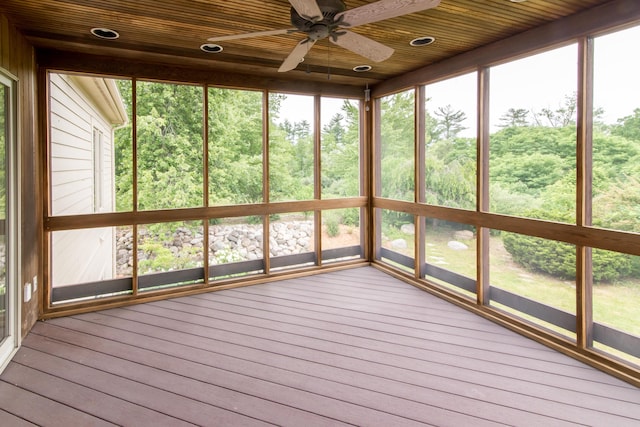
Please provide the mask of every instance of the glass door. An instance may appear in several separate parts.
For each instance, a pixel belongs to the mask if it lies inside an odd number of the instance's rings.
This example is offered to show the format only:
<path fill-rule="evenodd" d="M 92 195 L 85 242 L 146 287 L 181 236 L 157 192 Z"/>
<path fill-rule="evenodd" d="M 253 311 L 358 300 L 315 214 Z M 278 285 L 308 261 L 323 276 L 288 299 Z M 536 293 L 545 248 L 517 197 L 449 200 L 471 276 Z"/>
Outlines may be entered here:
<path fill-rule="evenodd" d="M 15 257 L 16 253 L 14 225 L 15 217 L 11 210 L 15 207 L 13 189 L 15 182 L 13 178 L 14 163 L 12 159 L 15 145 L 15 82 L 0 71 L 0 373 L 17 348 L 18 339 L 17 328 L 19 323 L 17 319 L 18 309 L 16 300 L 18 289 L 16 278 Z"/>

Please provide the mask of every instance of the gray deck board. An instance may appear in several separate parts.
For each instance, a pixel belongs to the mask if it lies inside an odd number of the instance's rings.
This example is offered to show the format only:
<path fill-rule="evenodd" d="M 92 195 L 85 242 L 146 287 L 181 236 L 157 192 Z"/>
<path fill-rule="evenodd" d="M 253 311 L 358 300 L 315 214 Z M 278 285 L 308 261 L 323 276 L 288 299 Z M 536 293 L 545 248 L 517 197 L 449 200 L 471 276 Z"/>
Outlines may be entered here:
<path fill-rule="evenodd" d="M 567 426 L 572 425 L 627 426 L 640 425 L 640 390 L 636 388 L 369 267 L 348 270 L 74 316 L 38 323 L 24 341 L 21 349 L 0 378 L 0 425 L 243 425 L 273 425 L 310 426 L 343 425 L 400 426 L 423 425 L 446 426 L 522 425 Z"/>

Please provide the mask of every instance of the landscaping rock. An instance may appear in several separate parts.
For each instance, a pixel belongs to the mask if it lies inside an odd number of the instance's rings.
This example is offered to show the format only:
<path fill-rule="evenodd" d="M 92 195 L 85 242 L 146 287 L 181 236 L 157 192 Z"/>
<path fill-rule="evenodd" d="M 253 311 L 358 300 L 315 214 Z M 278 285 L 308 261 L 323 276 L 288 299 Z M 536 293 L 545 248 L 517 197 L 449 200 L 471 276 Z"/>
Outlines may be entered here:
<path fill-rule="evenodd" d="M 403 239 L 396 239 L 391 242 L 391 246 L 396 249 L 405 249 L 409 246 L 407 246 L 407 242 Z"/>
<path fill-rule="evenodd" d="M 469 249 L 468 246 L 463 243 L 456 241 L 449 241 L 447 245 L 448 245 L 448 247 L 454 250 L 462 251 L 463 250 L 467 250 Z"/>
<path fill-rule="evenodd" d="M 414 235 L 415 233 L 415 225 L 410 223 L 411 224 L 403 224 L 400 229 L 402 233 L 409 235 Z"/>
<path fill-rule="evenodd" d="M 263 229 L 261 224 L 239 224 L 237 225 L 210 225 L 209 230 L 209 260 L 212 265 L 230 261 L 263 259 Z M 274 257 L 308 252 L 313 242 L 313 221 L 292 221 L 291 222 L 271 224 L 270 251 L 270 256 Z M 143 227 L 139 227 L 139 235 L 147 241 L 164 241 L 164 246 L 176 257 L 185 249 L 202 247 L 204 238 L 201 232 L 194 233 L 187 228 L 178 228 L 172 236 L 155 236 Z M 117 230 L 116 240 L 117 250 L 117 271 L 119 277 L 130 276 L 133 263 L 133 235 L 129 227 Z M 155 257 L 140 250 L 138 259 L 143 260 Z M 220 250 L 221 258 L 220 263 L 216 259 L 216 255 Z M 201 260 L 203 256 L 196 255 Z"/>

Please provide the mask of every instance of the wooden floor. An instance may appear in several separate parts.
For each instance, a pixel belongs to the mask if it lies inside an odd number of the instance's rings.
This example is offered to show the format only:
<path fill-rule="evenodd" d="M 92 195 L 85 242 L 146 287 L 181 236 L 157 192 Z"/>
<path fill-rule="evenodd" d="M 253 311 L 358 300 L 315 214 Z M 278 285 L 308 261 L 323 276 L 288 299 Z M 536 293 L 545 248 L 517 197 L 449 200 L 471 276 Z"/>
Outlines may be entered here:
<path fill-rule="evenodd" d="M 24 341 L 21 350 L 0 377 L 0 426 L 29 425 L 83 426 L 102 425 L 163 426 L 199 425 L 218 426 L 289 425 L 293 426 L 340 425 L 403 426 L 422 425 L 455 426 L 512 425 L 531 426 L 594 425 L 596 426 L 640 426 L 640 390 L 419 290 L 370 267 L 349 270 L 69 317 L 38 323 Z"/>

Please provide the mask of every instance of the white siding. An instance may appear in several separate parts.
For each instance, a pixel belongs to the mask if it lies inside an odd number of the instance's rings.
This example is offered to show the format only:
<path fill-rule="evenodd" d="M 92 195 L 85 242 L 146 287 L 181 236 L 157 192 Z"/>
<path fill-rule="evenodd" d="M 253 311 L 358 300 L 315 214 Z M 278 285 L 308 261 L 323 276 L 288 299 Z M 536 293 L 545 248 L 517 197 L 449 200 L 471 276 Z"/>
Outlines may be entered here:
<path fill-rule="evenodd" d="M 68 76 L 52 73 L 50 77 L 50 144 L 51 178 L 51 215 L 91 214 L 95 212 L 94 201 L 94 154 L 93 134 L 95 128 L 103 134 L 102 173 L 102 211 L 108 212 L 115 210 L 113 173 L 114 167 L 112 128 L 99 111 L 72 80 Z M 53 286 L 83 283 L 114 278 L 114 228 L 100 228 L 54 233 L 52 239 L 52 282 Z"/>

